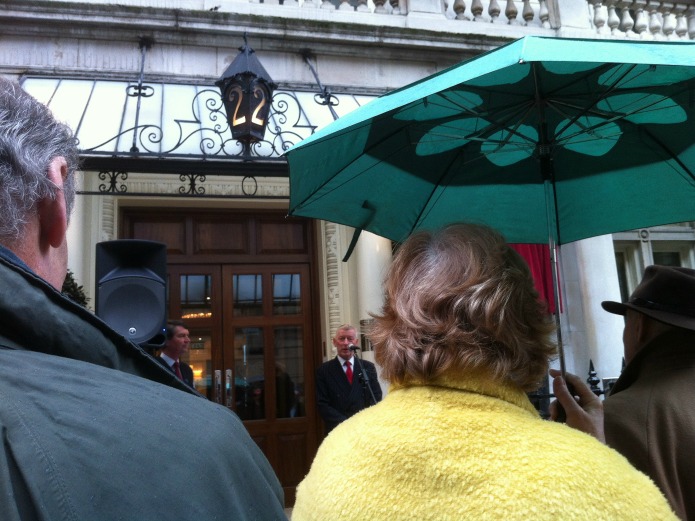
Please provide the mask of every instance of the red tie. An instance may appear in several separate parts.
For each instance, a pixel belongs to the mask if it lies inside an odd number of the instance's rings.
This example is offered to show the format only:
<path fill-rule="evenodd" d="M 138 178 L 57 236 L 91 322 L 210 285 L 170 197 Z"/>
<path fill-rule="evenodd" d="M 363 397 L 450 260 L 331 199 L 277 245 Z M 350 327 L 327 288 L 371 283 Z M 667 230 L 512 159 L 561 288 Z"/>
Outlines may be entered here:
<path fill-rule="evenodd" d="M 181 372 L 180 369 L 179 361 L 175 361 L 173 365 L 174 371 L 177 377 L 181 380 L 183 380 L 183 377 Z"/>
<path fill-rule="evenodd" d="M 345 364 L 346 369 L 345 373 L 347 377 L 349 383 L 352 384 L 353 378 L 353 372 L 351 367 L 351 363 L 348 361 L 346 361 Z"/>

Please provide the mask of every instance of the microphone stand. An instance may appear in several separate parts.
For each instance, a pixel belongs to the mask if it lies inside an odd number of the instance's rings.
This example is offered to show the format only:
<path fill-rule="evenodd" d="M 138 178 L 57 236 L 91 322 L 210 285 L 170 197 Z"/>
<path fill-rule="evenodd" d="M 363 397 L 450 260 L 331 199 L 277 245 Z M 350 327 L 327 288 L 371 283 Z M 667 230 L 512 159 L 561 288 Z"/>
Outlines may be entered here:
<path fill-rule="evenodd" d="M 370 381 L 369 376 L 357 353 L 360 348 L 354 345 L 349 346 L 349 348 L 353 353 L 356 361 L 356 368 L 358 368 L 360 372 L 361 381 L 363 386 L 363 391 L 366 397 L 365 386 L 369 391 L 370 396 L 371 394 L 371 403 L 368 405 L 376 405 L 377 401 L 373 392 Z"/>

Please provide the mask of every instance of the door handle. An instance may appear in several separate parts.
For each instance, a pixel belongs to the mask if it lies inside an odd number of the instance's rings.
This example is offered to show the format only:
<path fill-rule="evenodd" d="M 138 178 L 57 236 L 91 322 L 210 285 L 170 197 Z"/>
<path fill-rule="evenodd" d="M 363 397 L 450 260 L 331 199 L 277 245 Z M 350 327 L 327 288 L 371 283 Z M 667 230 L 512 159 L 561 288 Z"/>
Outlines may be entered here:
<path fill-rule="evenodd" d="M 226 369 L 225 374 L 226 403 L 227 407 L 231 408 L 233 403 L 233 374 L 232 369 Z"/>
<path fill-rule="evenodd" d="M 215 390 L 215 402 L 222 404 L 222 381 L 221 370 L 214 370 Z"/>

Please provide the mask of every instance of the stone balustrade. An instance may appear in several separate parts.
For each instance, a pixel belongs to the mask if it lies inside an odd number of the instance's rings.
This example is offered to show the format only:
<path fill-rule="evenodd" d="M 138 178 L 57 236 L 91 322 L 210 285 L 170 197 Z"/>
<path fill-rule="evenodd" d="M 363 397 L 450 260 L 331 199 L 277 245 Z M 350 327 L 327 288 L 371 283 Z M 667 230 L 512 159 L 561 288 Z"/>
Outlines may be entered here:
<path fill-rule="evenodd" d="M 559 15 L 556 19 L 563 19 L 563 8 L 569 2 L 546 0 L 260 0 L 249 0 L 250 2 L 267 6 L 277 5 L 279 11 L 292 8 L 325 10 L 361 14 L 373 18 L 367 23 L 374 24 L 374 16 L 405 16 L 411 14 L 424 14 L 435 18 L 439 16 L 464 23 L 485 23 L 516 26 L 522 36 L 525 28 L 561 29 L 560 24 L 552 20 L 551 11 L 555 10 Z M 587 16 L 589 28 L 602 37 L 654 40 L 695 40 L 695 2 L 663 2 L 652 0 L 587 0 Z M 351 21 L 359 21 L 355 16 Z M 222 2 L 220 9 L 225 8 Z"/>
<path fill-rule="evenodd" d="M 428 13 L 432 15 L 441 15 L 447 19 L 474 22 L 505 24 L 516 26 L 532 26 L 550 28 L 549 12 L 546 0 L 485 0 L 331 0 L 264 0 L 263 4 L 271 4 L 308 9 L 323 9 L 381 15 L 403 16 L 409 13 Z"/>
<path fill-rule="evenodd" d="M 403 16 L 416 13 L 422 13 L 465 22 L 478 22 L 509 25 L 522 27 L 527 26 L 551 29 L 550 16 L 546 0 L 402 0 L 265 0 L 261 2 L 249 0 L 253 3 L 261 3 L 265 5 L 277 5 L 279 9 L 288 8 L 315 9 L 355 13 L 362 13 L 369 15 Z"/>
<path fill-rule="evenodd" d="M 473 35 L 496 38 L 498 42 L 530 34 L 567 37 L 616 38 L 651 40 L 695 40 L 695 0 L 666 1 L 652 0 L 89 0 L 93 12 L 100 16 L 99 8 L 116 4 L 122 9 L 163 9 L 176 11 L 177 20 L 187 25 L 200 23 L 202 13 L 223 20 L 230 15 L 251 16 L 270 24 L 280 19 L 291 31 L 294 26 L 298 33 L 312 27 L 326 37 L 348 34 L 344 30 L 334 31 L 335 24 L 384 28 L 389 32 L 379 32 L 379 38 L 391 38 L 394 45 L 403 44 L 397 40 L 400 29 L 415 29 L 431 33 Z M 437 38 L 431 34 L 427 38 L 420 32 L 416 46 L 424 41 L 436 42 Z M 41 4 L 47 12 L 55 0 L 45 0 Z M 5 0 L 14 4 L 19 0 Z M 68 0 L 67 4 L 79 5 Z M 361 29 L 353 34 L 362 34 Z"/>
<path fill-rule="evenodd" d="M 695 4 L 689 3 L 662 2 L 650 0 L 589 0 L 593 15 L 593 23 L 598 33 L 626 38 L 652 40 L 690 40 L 695 38 Z"/>

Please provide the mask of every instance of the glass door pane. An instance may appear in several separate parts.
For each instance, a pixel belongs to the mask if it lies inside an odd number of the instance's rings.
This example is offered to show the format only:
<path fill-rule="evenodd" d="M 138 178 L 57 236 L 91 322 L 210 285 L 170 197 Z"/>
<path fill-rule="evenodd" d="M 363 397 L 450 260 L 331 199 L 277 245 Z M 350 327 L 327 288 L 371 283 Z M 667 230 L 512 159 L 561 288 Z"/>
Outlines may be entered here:
<path fill-rule="evenodd" d="M 268 421 L 307 418 L 306 384 L 307 364 L 307 330 L 311 328 L 307 313 L 308 275 L 306 267 L 297 265 L 281 265 L 249 266 L 231 265 L 223 268 L 223 304 L 224 310 L 223 327 L 227 330 L 224 360 L 234 361 L 225 367 L 233 367 L 233 398 L 227 400 L 242 420 L 263 420 Z M 261 429 L 262 423 L 258 422 L 253 429 Z M 310 396 L 309 405 L 314 404 Z"/>
<path fill-rule="evenodd" d="M 237 317 L 254 316 L 263 316 L 263 287 L 261 274 L 234 274 L 232 284 L 233 290 L 233 316 Z"/>
<path fill-rule="evenodd" d="M 292 418 L 305 416 L 305 410 L 303 356 L 303 331 L 301 326 L 285 326 L 274 328 L 276 396 L 276 418 Z"/>
<path fill-rule="evenodd" d="M 190 365 L 193 371 L 193 385 L 204 396 L 213 401 L 217 401 L 214 378 L 214 372 L 221 363 L 220 345 L 221 337 L 218 325 L 221 318 L 221 271 L 218 266 L 186 265 L 178 266 L 172 265 L 168 267 L 170 288 L 169 319 L 181 319 L 189 331 L 190 343 L 188 353 L 182 356 L 182 360 Z"/>
<path fill-rule="evenodd" d="M 184 319 L 199 318 L 210 318 L 212 315 L 212 276 L 208 274 L 182 274 L 180 277 L 180 303 L 182 315 Z"/>
<path fill-rule="evenodd" d="M 299 273 L 276 273 L 272 275 L 273 299 L 273 315 L 296 315 L 302 313 L 301 286 L 301 278 Z"/>
<path fill-rule="evenodd" d="M 209 330 L 201 330 L 191 329 L 190 332 L 190 341 L 189 352 L 181 358 L 182 360 L 189 364 L 193 371 L 193 375 L 194 387 L 203 395 L 212 400 L 213 396 L 212 341 L 212 336 Z"/>
<path fill-rule="evenodd" d="M 237 413 L 242 420 L 253 420 L 265 418 L 265 395 L 266 391 L 265 380 L 265 350 L 263 328 L 255 327 L 244 327 L 234 329 L 234 350 L 235 384 L 234 397 Z"/>

